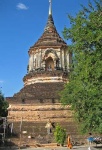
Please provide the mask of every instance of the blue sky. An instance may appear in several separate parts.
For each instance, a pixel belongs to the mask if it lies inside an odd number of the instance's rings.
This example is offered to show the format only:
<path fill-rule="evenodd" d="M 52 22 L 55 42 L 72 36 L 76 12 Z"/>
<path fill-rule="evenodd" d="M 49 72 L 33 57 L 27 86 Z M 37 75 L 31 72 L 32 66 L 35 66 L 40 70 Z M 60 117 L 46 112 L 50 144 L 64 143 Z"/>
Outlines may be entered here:
<path fill-rule="evenodd" d="M 28 52 L 29 48 L 35 43 L 42 34 L 47 21 L 48 16 L 49 4 L 49 0 L 0 0 L 0 89 L 4 95 L 5 97 L 12 96 L 13 96 L 13 94 L 18 92 L 23 86 L 23 82 L 22 80 L 24 76 L 27 72 L 28 58 L 29 60 Z M 68 19 L 67 14 L 70 14 L 74 16 L 81 8 L 80 4 L 82 4 L 85 6 L 89 5 L 88 4 L 88 0 L 52 0 L 52 12 L 55 25 L 60 36 L 62 36 L 62 33 L 64 26 L 70 27 L 70 22 Z"/>

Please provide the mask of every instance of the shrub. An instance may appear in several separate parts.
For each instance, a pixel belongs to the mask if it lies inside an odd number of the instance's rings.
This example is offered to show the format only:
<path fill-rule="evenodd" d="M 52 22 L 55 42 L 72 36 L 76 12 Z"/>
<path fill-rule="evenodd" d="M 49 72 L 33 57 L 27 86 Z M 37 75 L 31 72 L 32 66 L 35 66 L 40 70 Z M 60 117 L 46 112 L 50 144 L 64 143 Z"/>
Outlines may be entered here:
<path fill-rule="evenodd" d="M 65 142 L 66 138 L 66 129 L 65 129 L 61 126 L 58 124 L 57 124 L 54 131 L 54 137 L 58 145 L 59 144 L 63 146 Z"/>

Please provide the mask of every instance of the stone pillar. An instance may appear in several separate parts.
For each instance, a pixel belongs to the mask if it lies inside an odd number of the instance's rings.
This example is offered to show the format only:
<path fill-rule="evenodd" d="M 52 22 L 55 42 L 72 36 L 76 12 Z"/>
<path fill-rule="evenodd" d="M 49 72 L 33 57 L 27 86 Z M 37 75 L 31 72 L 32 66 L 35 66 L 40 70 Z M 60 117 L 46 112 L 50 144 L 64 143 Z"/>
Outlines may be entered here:
<path fill-rule="evenodd" d="M 69 69 L 69 52 L 67 50 L 67 69 Z"/>
<path fill-rule="evenodd" d="M 33 68 L 33 55 L 31 53 L 29 60 L 29 70 L 30 72 Z"/>
<path fill-rule="evenodd" d="M 36 68 L 38 68 L 38 52 L 36 52 Z"/>
<path fill-rule="evenodd" d="M 59 65 L 62 69 L 62 50 L 60 50 L 60 65 Z"/>
<path fill-rule="evenodd" d="M 52 60 L 54 61 L 54 71 L 56 67 L 56 59 Z"/>
<path fill-rule="evenodd" d="M 62 50 L 62 67 L 64 70 L 64 50 Z"/>
<path fill-rule="evenodd" d="M 68 69 L 65 67 L 67 67 L 67 63 L 66 58 L 67 57 L 66 54 L 67 54 L 65 48 L 64 51 L 64 69 Z"/>
<path fill-rule="evenodd" d="M 40 68 L 42 68 L 41 61 L 42 63 L 42 50 L 40 50 Z"/>

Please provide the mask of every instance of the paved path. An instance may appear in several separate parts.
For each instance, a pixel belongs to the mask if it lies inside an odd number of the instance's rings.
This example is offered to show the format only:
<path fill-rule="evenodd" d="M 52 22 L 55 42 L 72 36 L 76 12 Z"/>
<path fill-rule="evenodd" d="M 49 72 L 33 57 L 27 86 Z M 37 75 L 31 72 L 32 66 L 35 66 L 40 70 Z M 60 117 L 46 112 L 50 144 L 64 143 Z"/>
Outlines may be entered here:
<path fill-rule="evenodd" d="M 56 148 L 32 148 L 28 149 L 30 148 L 26 149 L 22 149 L 25 150 L 68 150 L 68 148 L 64 147 L 60 147 Z M 88 150 L 88 147 L 86 146 L 74 146 L 72 150 Z M 91 150 L 102 150 L 102 148 L 99 148 L 91 147 Z"/>
<path fill-rule="evenodd" d="M 68 150 L 68 148 L 61 147 L 59 148 L 37 148 L 23 149 L 24 150 Z M 88 147 L 73 147 L 73 149 L 71 150 L 88 150 Z M 100 150 L 93 147 L 89 150 Z M 101 150 L 102 150 L 102 149 L 100 149 Z"/>
<path fill-rule="evenodd" d="M 28 148 L 22 149 L 21 147 L 21 150 L 69 150 L 67 147 L 63 147 L 51 148 L 39 147 L 37 148 Z M 88 146 L 74 146 L 73 149 L 70 150 L 73 150 L 88 150 Z M 20 150 L 17 148 L 12 148 L 14 147 L 10 148 L 1 148 L 0 146 L 0 150 Z M 102 145 L 100 146 L 99 146 L 96 148 L 92 146 L 91 149 L 92 150 L 102 150 Z"/>

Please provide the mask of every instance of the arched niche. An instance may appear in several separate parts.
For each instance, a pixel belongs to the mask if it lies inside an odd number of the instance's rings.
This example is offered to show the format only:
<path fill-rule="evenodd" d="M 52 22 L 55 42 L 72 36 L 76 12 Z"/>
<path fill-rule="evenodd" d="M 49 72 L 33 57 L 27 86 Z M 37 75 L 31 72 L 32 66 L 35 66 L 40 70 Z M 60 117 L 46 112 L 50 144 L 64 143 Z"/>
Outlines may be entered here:
<path fill-rule="evenodd" d="M 59 58 L 55 50 L 53 49 L 47 49 L 44 54 L 43 57 L 43 59 L 42 59 L 45 63 L 45 70 L 50 70 L 50 71 L 55 69 L 55 68 L 59 66 Z"/>
<path fill-rule="evenodd" d="M 52 58 L 53 57 L 48 57 L 45 61 L 45 70 L 51 71 L 54 70 L 54 62 Z"/>
<path fill-rule="evenodd" d="M 55 50 L 51 49 L 47 49 L 44 54 L 43 59 L 43 61 L 47 59 L 48 57 L 52 57 L 52 58 L 54 61 L 58 59 L 59 59 L 57 54 Z"/>

